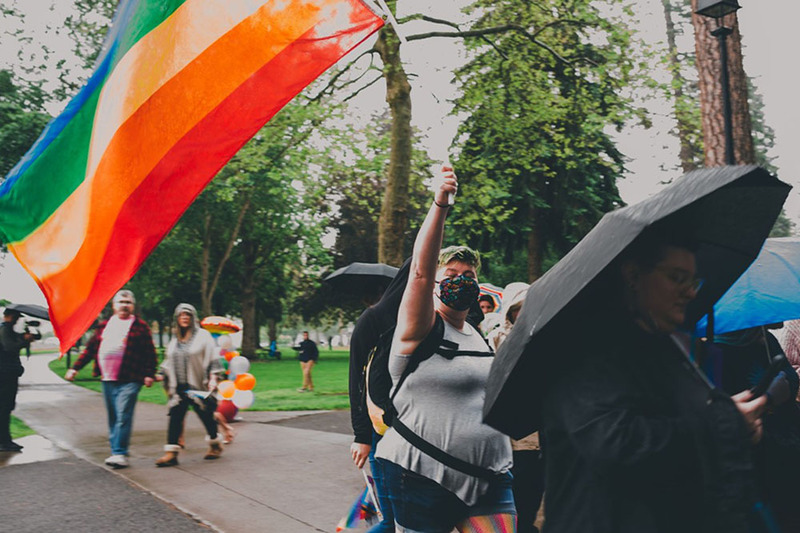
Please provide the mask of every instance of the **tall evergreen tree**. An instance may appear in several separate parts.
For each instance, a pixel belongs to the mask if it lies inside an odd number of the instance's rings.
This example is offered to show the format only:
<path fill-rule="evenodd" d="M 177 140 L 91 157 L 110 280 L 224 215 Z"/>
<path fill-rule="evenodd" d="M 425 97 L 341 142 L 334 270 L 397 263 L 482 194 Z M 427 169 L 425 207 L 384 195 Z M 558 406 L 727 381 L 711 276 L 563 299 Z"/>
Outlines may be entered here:
<path fill-rule="evenodd" d="M 621 127 L 633 109 L 620 94 L 631 82 L 634 62 L 629 53 L 633 35 L 621 20 L 602 15 L 592 1 L 551 1 L 531 3 L 523 0 L 477 1 L 473 7 L 485 13 L 477 26 L 499 26 L 504 23 L 528 29 L 525 33 L 514 31 L 496 36 L 494 46 L 475 46 L 475 57 L 458 72 L 464 93 L 456 102 L 456 111 L 468 114 L 460 129 L 458 166 L 464 193 L 460 200 L 455 225 L 470 243 L 490 252 L 489 258 L 509 262 L 515 253 L 527 257 L 526 269 L 516 277 L 533 281 L 543 273 L 546 263 L 568 251 L 606 212 L 622 204 L 615 182 L 622 175 L 624 159 L 609 135 L 609 127 Z"/>

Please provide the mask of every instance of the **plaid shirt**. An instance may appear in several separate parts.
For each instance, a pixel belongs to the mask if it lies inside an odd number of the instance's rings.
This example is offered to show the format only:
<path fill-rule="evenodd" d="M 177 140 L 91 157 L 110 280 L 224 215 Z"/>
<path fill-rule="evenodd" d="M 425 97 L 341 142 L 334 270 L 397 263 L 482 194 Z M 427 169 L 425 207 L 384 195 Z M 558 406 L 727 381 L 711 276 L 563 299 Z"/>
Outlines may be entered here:
<path fill-rule="evenodd" d="M 119 370 L 118 381 L 125 382 L 143 382 L 145 377 L 154 377 L 157 363 L 157 358 L 150 330 L 146 323 L 136 316 L 129 331 L 121 365 Z M 94 359 L 93 377 L 101 376 L 101 370 L 98 363 L 97 354 L 107 322 L 103 322 L 89 341 L 84 351 L 72 367 L 78 371 Z"/>

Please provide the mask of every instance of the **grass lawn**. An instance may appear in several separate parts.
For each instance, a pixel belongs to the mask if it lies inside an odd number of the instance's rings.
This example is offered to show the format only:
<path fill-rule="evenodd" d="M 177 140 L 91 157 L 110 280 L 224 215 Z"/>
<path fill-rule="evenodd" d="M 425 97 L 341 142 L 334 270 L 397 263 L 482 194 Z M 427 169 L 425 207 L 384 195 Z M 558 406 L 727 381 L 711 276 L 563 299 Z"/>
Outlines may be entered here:
<path fill-rule="evenodd" d="M 321 346 L 319 360 L 312 373 L 316 392 L 296 392 L 303 380 L 299 363 L 294 357 L 296 353 L 290 348 L 281 345 L 280 349 L 285 358 L 280 361 L 252 361 L 250 371 L 256 379 L 254 406 L 246 410 L 256 411 L 314 410 L 349 409 L 348 384 L 349 350 L 345 349 L 335 349 L 331 351 Z M 167 399 L 164 391 L 160 384 L 155 384 L 150 388 L 142 388 L 139 400 L 165 405 Z M 83 368 L 75 379 L 75 384 L 97 391 L 101 390 L 100 380 L 91 377 L 91 364 Z M 50 368 L 59 375 L 63 376 L 66 370 L 66 358 L 50 362 Z"/>
<path fill-rule="evenodd" d="M 15 439 L 35 434 L 35 431 L 28 427 L 24 422 L 12 415 L 11 418 L 10 430 L 12 439 Z"/>

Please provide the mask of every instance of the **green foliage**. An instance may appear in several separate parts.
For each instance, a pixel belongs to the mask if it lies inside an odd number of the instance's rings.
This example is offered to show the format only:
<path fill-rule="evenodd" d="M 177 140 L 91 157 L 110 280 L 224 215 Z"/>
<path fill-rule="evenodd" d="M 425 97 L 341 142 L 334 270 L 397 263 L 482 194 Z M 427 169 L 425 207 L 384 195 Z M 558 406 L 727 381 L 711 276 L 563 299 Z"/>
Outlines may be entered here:
<path fill-rule="evenodd" d="M 777 219 L 769 235 L 770 238 L 783 237 L 789 237 L 794 235 L 795 224 L 787 217 L 784 210 L 782 210 Z"/>
<path fill-rule="evenodd" d="M 37 87 L 31 87 L 26 90 L 19 88 L 15 83 L 13 75 L 10 71 L 0 69 L 0 176 L 6 175 L 34 143 L 49 120 L 49 116 L 40 111 L 41 99 L 40 92 Z"/>
<path fill-rule="evenodd" d="M 460 153 L 457 163 L 462 191 L 452 225 L 456 230 L 456 237 L 483 251 L 486 257 L 486 272 L 495 281 L 494 270 L 499 263 L 510 263 L 515 255 L 527 256 L 527 269 L 512 273 L 516 280 L 542 274 L 545 263 L 569 250 L 605 212 L 622 204 L 614 181 L 623 173 L 623 158 L 608 134 L 609 127 L 620 128 L 633 111 L 628 101 L 620 95 L 631 82 L 635 65 L 628 53 L 633 37 L 622 20 L 604 18 L 590 1 L 552 1 L 531 3 L 523 0 L 479 1 L 472 6 L 484 13 L 476 27 L 499 26 L 508 23 L 518 24 L 537 36 L 537 43 L 517 31 L 499 35 L 492 48 L 481 41 L 472 43 L 474 58 L 457 73 L 464 93 L 456 102 L 456 111 L 469 115 L 460 128 L 458 142 Z"/>
<path fill-rule="evenodd" d="M 353 125 L 343 124 L 338 132 L 331 132 L 335 137 L 336 155 L 321 162 L 320 177 L 326 184 L 323 205 L 331 206 L 328 227 L 336 236 L 332 254 L 333 262 L 330 271 L 355 262 L 376 262 L 378 258 L 378 225 L 383 195 L 386 187 L 390 140 L 389 119 L 385 114 L 372 117 L 367 127 L 356 129 Z M 317 279 L 312 281 L 305 294 L 298 297 L 296 310 L 304 320 L 315 322 L 335 322 L 339 320 L 355 320 L 365 307 L 365 300 L 375 298 L 378 294 L 347 295 L 335 291 Z M 403 237 L 405 250 L 410 250 L 414 236 L 429 206 L 430 196 L 424 181 L 430 173 L 431 162 L 421 145 L 419 137 L 415 135 L 409 190 L 409 229 Z"/>

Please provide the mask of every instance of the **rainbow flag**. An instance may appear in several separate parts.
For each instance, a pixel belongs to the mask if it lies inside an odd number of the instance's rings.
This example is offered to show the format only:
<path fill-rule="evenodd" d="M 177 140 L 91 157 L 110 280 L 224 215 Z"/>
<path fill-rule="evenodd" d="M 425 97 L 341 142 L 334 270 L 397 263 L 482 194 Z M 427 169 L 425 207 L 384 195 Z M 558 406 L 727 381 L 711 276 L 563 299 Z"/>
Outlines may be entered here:
<path fill-rule="evenodd" d="M 89 326 L 116 290 L 125 284 L 204 187 L 237 150 L 304 87 L 383 25 L 382 19 L 358 0 L 122 0 L 93 76 L 61 114 L 50 123 L 35 144 L 0 185 L 0 238 L 37 282 L 48 300 L 51 318 L 63 354 Z"/>
<path fill-rule="evenodd" d="M 353 504 L 346 515 L 339 521 L 335 530 L 337 533 L 358 528 L 363 524 L 370 526 L 379 522 L 380 518 L 375 495 L 370 489 L 369 483 L 375 483 L 370 476 L 368 483 Z"/>

